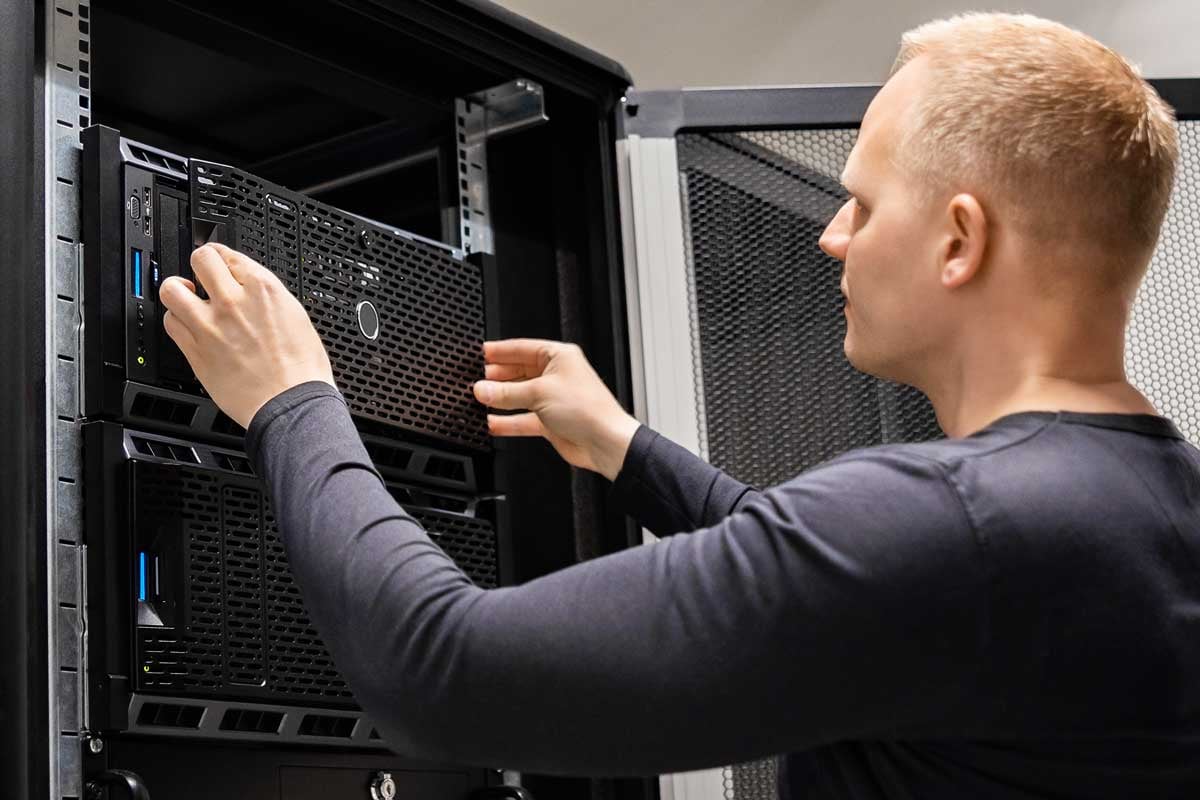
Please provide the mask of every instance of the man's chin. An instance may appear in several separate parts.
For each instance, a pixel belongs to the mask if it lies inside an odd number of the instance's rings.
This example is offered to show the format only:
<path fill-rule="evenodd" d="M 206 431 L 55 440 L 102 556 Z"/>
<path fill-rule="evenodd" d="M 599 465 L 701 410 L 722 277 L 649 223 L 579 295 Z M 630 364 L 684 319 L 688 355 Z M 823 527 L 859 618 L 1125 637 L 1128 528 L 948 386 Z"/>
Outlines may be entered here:
<path fill-rule="evenodd" d="M 886 380 L 893 380 L 885 374 L 884 365 L 877 360 L 873 360 L 852 342 L 851 337 L 847 335 L 844 345 L 844 353 L 847 360 L 854 369 L 870 376 Z"/>

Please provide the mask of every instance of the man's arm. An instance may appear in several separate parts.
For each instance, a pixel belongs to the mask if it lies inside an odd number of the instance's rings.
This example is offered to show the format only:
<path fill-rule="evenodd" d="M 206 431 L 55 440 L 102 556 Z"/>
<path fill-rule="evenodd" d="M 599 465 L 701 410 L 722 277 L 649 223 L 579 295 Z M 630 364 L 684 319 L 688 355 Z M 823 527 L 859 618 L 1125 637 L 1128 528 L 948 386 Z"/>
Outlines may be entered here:
<path fill-rule="evenodd" d="M 290 560 L 312 618 L 358 699 L 399 751 L 410 756 L 547 773 L 654 774 L 737 762 L 847 738 L 943 730 L 963 707 L 984 654 L 977 629 L 988 592 L 976 545 L 954 493 L 936 465 L 914 456 L 887 455 L 899 464 L 864 457 L 834 462 L 769 492 L 711 528 L 580 564 L 517 587 L 486 591 L 476 588 L 391 498 L 365 452 L 339 394 L 325 383 L 307 382 L 263 405 L 249 426 L 247 444 L 259 474 L 267 484 Z"/>
<path fill-rule="evenodd" d="M 513 415 L 489 415 L 489 428 L 496 436 L 543 436 L 573 466 L 594 470 L 615 482 L 614 499 L 638 522 L 660 536 L 693 530 L 715 524 L 758 493 L 673 443 L 639 424 L 617 401 L 576 345 L 529 338 L 485 343 L 486 379 L 475 384 L 476 397 L 489 407 L 525 412 Z"/>
<path fill-rule="evenodd" d="M 738 481 L 677 444 L 642 425 L 633 436 L 624 463 L 613 484 L 612 497 L 629 515 L 658 536 L 663 536 L 712 526 L 762 494 L 755 489 Z"/>

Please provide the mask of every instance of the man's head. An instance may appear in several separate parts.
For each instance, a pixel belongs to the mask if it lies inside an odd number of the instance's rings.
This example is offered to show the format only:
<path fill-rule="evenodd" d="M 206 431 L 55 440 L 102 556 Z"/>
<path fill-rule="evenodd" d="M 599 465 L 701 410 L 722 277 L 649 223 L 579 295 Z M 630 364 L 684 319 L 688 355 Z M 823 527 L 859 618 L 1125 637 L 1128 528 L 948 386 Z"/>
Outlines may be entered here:
<path fill-rule="evenodd" d="M 845 263 L 843 286 L 848 295 L 846 353 L 853 365 L 872 374 L 922 386 L 932 369 L 956 357 L 955 344 L 988 324 L 1025 324 L 1027 336 L 1038 337 L 1037 319 L 1056 319 L 1057 309 L 1106 308 L 1107 322 L 1124 328 L 1127 311 L 1151 256 L 1168 201 L 1178 155 L 1173 113 L 1127 61 L 1091 38 L 1056 23 L 1029 16 L 974 14 L 930 23 L 905 34 L 892 74 L 869 108 L 842 178 L 851 198 L 832 221 L 821 240 L 822 249 Z"/>

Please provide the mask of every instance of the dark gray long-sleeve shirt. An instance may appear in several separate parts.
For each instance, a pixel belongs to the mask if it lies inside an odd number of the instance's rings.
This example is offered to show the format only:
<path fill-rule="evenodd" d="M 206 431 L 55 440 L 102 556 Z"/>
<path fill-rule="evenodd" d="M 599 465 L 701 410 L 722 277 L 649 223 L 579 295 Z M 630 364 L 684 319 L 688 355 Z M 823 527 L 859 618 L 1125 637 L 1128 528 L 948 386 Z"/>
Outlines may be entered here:
<path fill-rule="evenodd" d="M 523 585 L 487 591 L 476 588 L 386 492 L 335 389 L 311 382 L 269 401 L 248 428 L 247 447 L 272 497 L 287 552 L 315 624 L 357 697 L 400 752 L 419 757 L 539 772 L 620 775 L 684 771 L 780 754 L 783 798 L 1200 798 L 1200 455 L 1166 419 L 1156 416 L 1035 412 L 1010 415 L 965 439 L 855 450 L 760 494 L 643 427 L 636 435 L 613 491 L 635 518 L 659 534 L 695 531 L 568 568 Z"/>

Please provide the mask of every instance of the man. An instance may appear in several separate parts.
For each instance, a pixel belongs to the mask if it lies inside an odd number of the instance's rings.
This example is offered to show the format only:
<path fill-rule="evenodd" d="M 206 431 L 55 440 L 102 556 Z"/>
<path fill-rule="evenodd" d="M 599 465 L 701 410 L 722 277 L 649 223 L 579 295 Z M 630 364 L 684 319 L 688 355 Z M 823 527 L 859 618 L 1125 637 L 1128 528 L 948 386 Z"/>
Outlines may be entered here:
<path fill-rule="evenodd" d="M 1166 208 L 1178 149 L 1170 111 L 1123 59 L 1080 33 L 1028 16 L 974 15 L 929 24 L 906 35 L 893 74 L 871 105 L 843 176 L 851 198 L 829 225 L 820 245 L 844 264 L 848 358 L 858 369 L 919 387 L 931 398 L 946 441 L 857 449 L 764 493 L 746 487 L 639 425 L 617 405 L 575 346 L 524 340 L 489 343 L 477 397 L 491 407 L 527 411 L 489 419 L 496 435 L 543 435 L 573 464 L 604 473 L 632 515 L 659 534 L 696 531 L 566 569 L 519 587 L 485 591 L 474 587 L 385 492 L 334 388 L 328 360 L 299 303 L 264 268 L 218 245 L 198 249 L 192 263 L 211 300 L 175 278 L 162 287 L 167 327 L 220 407 L 248 429 L 247 446 L 273 498 L 291 561 L 315 622 L 357 696 L 402 753 L 549 773 L 648 774 L 708 767 L 781 753 L 783 797 L 924 798 L 1197 797 L 1200 781 L 1200 455 L 1123 376 L 1123 330 Z"/>

